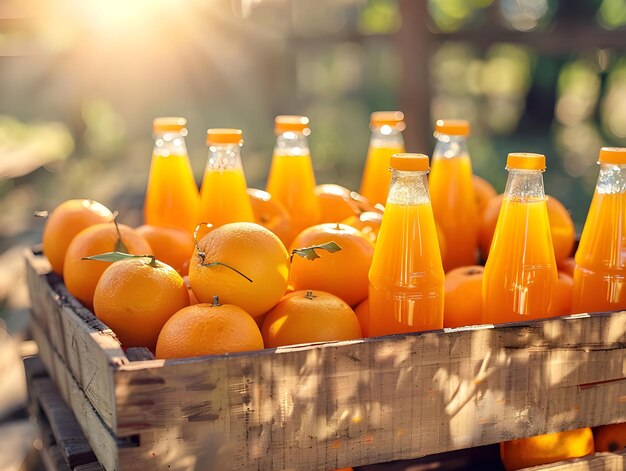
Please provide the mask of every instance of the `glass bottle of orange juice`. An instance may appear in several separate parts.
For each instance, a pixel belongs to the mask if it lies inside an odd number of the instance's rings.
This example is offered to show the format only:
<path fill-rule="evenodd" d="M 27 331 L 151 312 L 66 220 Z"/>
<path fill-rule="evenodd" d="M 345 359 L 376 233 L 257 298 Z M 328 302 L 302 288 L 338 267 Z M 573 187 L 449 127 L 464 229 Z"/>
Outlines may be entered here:
<path fill-rule="evenodd" d="M 242 131 L 238 129 L 208 129 L 206 142 L 209 148 L 207 163 L 200 193 L 200 203 L 198 223 L 207 223 L 218 226 L 233 222 L 254 222 L 253 210 L 247 192 L 247 186 L 241 160 L 241 148 L 243 144 Z"/>
<path fill-rule="evenodd" d="M 390 158 L 391 178 L 389 192 L 369 275 L 369 331 L 366 335 L 371 336 L 439 329 L 443 327 L 444 275 L 434 219 L 428 191 L 427 175 L 429 162 L 424 154 L 395 154 Z"/>
<path fill-rule="evenodd" d="M 457 267 L 475 265 L 477 260 L 479 221 L 473 186 L 472 166 L 467 147 L 466 137 L 470 131 L 470 124 L 464 120 L 437 120 L 435 126 L 435 135 L 437 140 L 431 164 L 431 171 L 429 177 L 429 188 L 435 220 L 444 235 L 446 246 L 443 265 L 446 272 Z"/>
<path fill-rule="evenodd" d="M 315 186 L 315 178 L 307 138 L 310 133 L 308 118 L 303 116 L 293 116 L 283 115 L 275 117 L 275 131 L 277 138 L 266 189 L 276 199 L 286 208 L 290 216 L 293 229 L 291 239 L 307 227 L 318 224 L 321 216 L 319 202 L 314 192 Z"/>
<path fill-rule="evenodd" d="M 556 292 L 558 275 L 551 235 L 542 175 L 546 167 L 544 155 L 525 153 L 510 153 L 507 159 L 507 168 L 509 174 L 490 252 L 485 266 L 482 289 L 483 295 L 483 318 L 484 322 L 493 324 L 549 317 L 555 315 L 557 308 Z"/>
<path fill-rule="evenodd" d="M 360 194 L 366 197 L 373 204 L 377 203 L 385 204 L 387 197 L 391 176 L 389 170 L 390 157 L 394 154 L 405 152 L 405 148 L 402 133 L 405 128 L 404 114 L 399 111 L 372 112 L 370 120 L 371 135 L 368 153 L 360 189 Z"/>
<path fill-rule="evenodd" d="M 582 312 L 596 312 L 626 309 L 626 148 L 610 148 L 606 147 L 601 149 L 599 156 L 600 171 L 596 187 L 575 258 L 574 282 L 572 311 L 577 313 Z"/>
<path fill-rule="evenodd" d="M 180 117 L 160 117 L 153 120 L 154 145 L 144 206 L 144 219 L 146 224 L 157 226 L 178 228 L 193 233 L 196 224 L 198 205 L 198 191 L 189 160 L 184 138 L 187 134 L 185 119 Z"/>

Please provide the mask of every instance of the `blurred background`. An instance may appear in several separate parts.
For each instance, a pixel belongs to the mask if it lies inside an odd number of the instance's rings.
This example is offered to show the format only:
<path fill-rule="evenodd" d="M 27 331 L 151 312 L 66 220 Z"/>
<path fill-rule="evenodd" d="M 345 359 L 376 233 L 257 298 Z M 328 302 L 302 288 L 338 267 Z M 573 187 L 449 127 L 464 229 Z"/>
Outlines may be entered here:
<path fill-rule="evenodd" d="M 35 210 L 50 209 L 67 198 L 90 197 L 120 211 L 120 221 L 133 225 L 141 224 L 141 210 L 152 146 L 151 123 L 155 116 L 179 115 L 188 118 L 190 158 L 199 184 L 206 158 L 205 131 L 207 127 L 240 127 L 244 132 L 243 162 L 250 187 L 264 188 L 274 142 L 273 119 L 276 114 L 307 114 L 311 119 L 310 143 L 318 182 L 358 188 L 369 138 L 368 120 L 372 110 L 404 110 L 407 122 L 407 150 L 432 153 L 432 129 L 435 118 L 466 118 L 472 122 L 470 148 L 475 171 L 502 191 L 506 177 L 504 162 L 508 151 L 533 151 L 547 154 L 546 190 L 569 208 L 580 232 L 597 176 L 596 159 L 602 145 L 626 145 L 626 0 L 250 0 L 0 0 L 0 318 L 17 337 L 25 325 L 28 301 L 23 275 L 22 249 L 39 242 L 43 221 L 32 216 Z M 0 419 L 7 408 L 0 403 Z"/>

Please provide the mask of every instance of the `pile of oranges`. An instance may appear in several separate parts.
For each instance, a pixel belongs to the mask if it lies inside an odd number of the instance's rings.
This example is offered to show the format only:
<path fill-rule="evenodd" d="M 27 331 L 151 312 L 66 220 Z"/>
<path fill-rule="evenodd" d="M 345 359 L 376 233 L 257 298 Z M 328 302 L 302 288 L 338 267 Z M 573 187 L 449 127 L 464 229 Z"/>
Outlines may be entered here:
<path fill-rule="evenodd" d="M 283 242 L 291 233 L 289 213 L 268 192 L 254 189 L 248 191 L 257 223 L 232 223 L 217 227 L 201 224 L 194 235 L 179 229 L 146 225 L 135 228 L 116 223 L 114 214 L 102 204 L 91 200 L 69 200 L 59 205 L 48 217 L 43 236 L 43 249 L 54 271 L 63 277 L 68 290 L 116 333 L 124 347 L 147 347 L 163 358 L 230 352 L 308 342 L 357 339 L 367 332 L 368 306 L 368 274 L 384 209 L 341 185 L 317 185 L 315 191 L 322 209 L 322 223 L 302 230 L 287 247 Z M 446 274 L 444 327 L 456 327 L 479 324 L 482 310 L 481 290 L 483 267 L 478 265 L 453 269 Z M 549 198 L 548 206 L 556 257 L 561 271 L 559 279 L 560 315 L 570 314 L 572 252 L 574 241 L 574 226 L 567 210 L 554 198 Z M 502 200 L 491 185 L 479 177 L 474 177 L 474 189 L 481 219 L 479 243 L 484 260 L 487 256 Z M 84 258 L 118 252 L 118 257 L 88 260 Z M 189 348 L 175 348 L 183 337 L 188 338 Z M 440 251 L 445 251 L 445 241 L 439 232 Z M 197 319 L 207 315 L 208 327 Z M 255 322 L 242 321 L 242 312 Z M 327 244 L 336 244 L 337 250 L 330 252 Z"/>

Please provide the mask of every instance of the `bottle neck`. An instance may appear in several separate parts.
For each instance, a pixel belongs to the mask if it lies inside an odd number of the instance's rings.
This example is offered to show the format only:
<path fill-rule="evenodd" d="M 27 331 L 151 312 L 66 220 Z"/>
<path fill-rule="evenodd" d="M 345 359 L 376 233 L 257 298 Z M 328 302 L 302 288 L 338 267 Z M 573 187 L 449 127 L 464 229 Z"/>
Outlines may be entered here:
<path fill-rule="evenodd" d="M 178 155 L 187 155 L 187 150 L 184 137 L 186 134 L 186 130 L 183 132 L 173 132 L 159 133 L 154 135 L 154 146 L 153 153 L 161 156 Z"/>
<path fill-rule="evenodd" d="M 531 170 L 509 169 L 509 174 L 504 195 L 505 199 L 515 200 L 516 201 L 527 202 L 539 200 L 545 200 L 545 196 L 543 180 L 543 172 L 538 170 Z"/>
<path fill-rule="evenodd" d="M 468 155 L 467 140 L 465 136 L 438 134 L 436 136 L 437 142 L 433 154 L 433 158 L 453 158 Z"/>
<path fill-rule="evenodd" d="M 600 170 L 596 187 L 596 192 L 600 194 L 617 194 L 626 193 L 626 165 L 600 164 Z"/>
<path fill-rule="evenodd" d="M 237 169 L 242 170 L 241 155 L 241 145 L 237 144 L 213 144 L 208 147 L 209 149 L 206 170 L 222 170 Z"/>
<path fill-rule="evenodd" d="M 419 171 L 404 171 L 392 169 L 391 179 L 387 201 L 388 204 L 405 205 L 416 205 L 428 203 L 430 199 L 428 191 L 427 172 Z"/>
<path fill-rule="evenodd" d="M 310 155 L 310 152 L 308 144 L 308 140 L 305 134 L 301 132 L 296 132 L 290 131 L 278 135 L 277 138 L 274 150 L 274 155 L 288 155 L 293 156 L 306 155 Z"/>
<path fill-rule="evenodd" d="M 404 142 L 402 132 L 390 126 L 373 127 L 370 142 L 370 147 L 385 148 L 399 148 L 404 149 Z"/>

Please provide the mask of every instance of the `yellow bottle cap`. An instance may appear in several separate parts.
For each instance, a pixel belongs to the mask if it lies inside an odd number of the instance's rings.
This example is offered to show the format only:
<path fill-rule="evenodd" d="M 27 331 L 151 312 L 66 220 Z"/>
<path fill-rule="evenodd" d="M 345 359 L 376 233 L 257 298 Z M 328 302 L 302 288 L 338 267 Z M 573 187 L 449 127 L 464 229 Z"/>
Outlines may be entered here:
<path fill-rule="evenodd" d="M 275 118 L 275 134 L 281 134 L 285 132 L 304 132 L 309 130 L 309 118 L 304 116 L 292 115 L 280 115 Z"/>
<path fill-rule="evenodd" d="M 429 171 L 429 157 L 423 154 L 413 153 L 398 153 L 392 155 L 390 161 L 390 165 L 394 170 L 409 171 Z"/>
<path fill-rule="evenodd" d="M 506 165 L 507 169 L 534 170 L 546 170 L 546 160 L 545 155 L 532 153 L 509 153 L 507 159 L 507 163 Z"/>
<path fill-rule="evenodd" d="M 441 134 L 450 135 L 455 135 L 466 136 L 470 134 L 470 123 L 466 120 L 444 119 L 438 119 L 435 124 L 435 131 Z"/>
<path fill-rule="evenodd" d="M 626 148 L 610 147 L 604 147 L 600 149 L 599 158 L 599 163 L 604 164 L 622 165 L 626 164 Z"/>
<path fill-rule="evenodd" d="M 381 127 L 385 125 L 392 127 L 400 131 L 404 130 L 406 126 L 404 122 L 404 113 L 400 111 L 380 111 L 371 113 L 370 122 L 370 126 L 373 128 L 377 128 Z"/>
<path fill-rule="evenodd" d="M 153 133 L 156 134 L 168 132 L 178 132 L 186 128 L 187 122 L 185 118 L 181 117 L 158 117 L 153 120 Z"/>
<path fill-rule="evenodd" d="M 238 129 L 224 128 L 212 128 L 207 130 L 207 135 L 206 142 L 208 145 L 213 144 L 242 144 L 242 130 Z"/>

